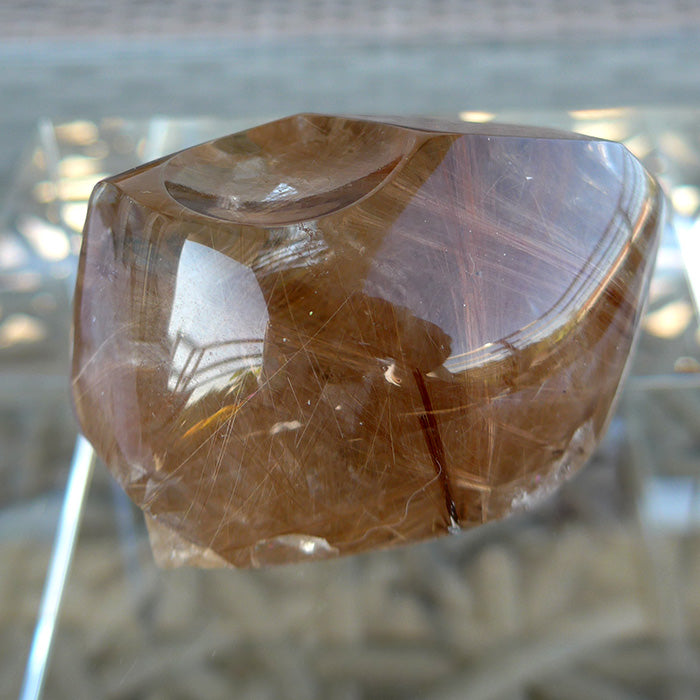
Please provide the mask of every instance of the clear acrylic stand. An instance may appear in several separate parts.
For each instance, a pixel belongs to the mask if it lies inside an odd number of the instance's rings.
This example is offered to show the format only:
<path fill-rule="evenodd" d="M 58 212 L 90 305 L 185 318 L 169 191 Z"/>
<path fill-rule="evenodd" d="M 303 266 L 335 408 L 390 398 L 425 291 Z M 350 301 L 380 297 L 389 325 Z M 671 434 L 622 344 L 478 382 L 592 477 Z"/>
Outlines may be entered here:
<path fill-rule="evenodd" d="M 95 455 L 91 444 L 80 434 L 76 441 L 60 517 L 54 542 L 43 593 L 19 700 L 38 700 L 41 696 L 65 585 L 70 568 L 80 526 L 84 505 L 89 488 L 95 460 Z"/>

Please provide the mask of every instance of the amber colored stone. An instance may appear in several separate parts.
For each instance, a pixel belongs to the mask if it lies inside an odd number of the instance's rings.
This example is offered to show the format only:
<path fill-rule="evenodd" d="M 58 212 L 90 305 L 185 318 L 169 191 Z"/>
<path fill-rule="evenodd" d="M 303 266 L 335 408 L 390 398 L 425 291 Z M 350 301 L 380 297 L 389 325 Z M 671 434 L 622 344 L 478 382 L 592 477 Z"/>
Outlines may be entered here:
<path fill-rule="evenodd" d="M 76 294 L 73 387 L 76 410 L 86 435 L 133 500 L 146 511 L 161 562 L 252 566 L 337 555 L 413 541 L 498 519 L 553 489 L 586 460 L 604 431 L 634 340 L 660 229 L 662 200 L 656 183 L 622 145 L 572 134 L 520 127 L 299 115 L 197 146 L 102 182 L 94 189 L 87 221 Z"/>

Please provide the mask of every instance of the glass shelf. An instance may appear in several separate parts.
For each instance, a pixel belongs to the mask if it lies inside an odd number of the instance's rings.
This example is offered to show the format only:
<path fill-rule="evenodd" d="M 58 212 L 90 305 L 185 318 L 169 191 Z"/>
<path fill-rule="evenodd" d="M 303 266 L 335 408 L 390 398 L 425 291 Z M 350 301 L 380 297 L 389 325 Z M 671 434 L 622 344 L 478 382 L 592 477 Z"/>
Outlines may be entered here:
<path fill-rule="evenodd" d="M 463 118 L 528 123 L 570 129 L 624 142 L 660 180 L 669 198 L 669 213 L 634 363 L 609 433 L 589 466 L 538 510 L 444 540 L 333 561 L 257 571 L 158 570 L 153 563 L 142 518 L 99 463 L 94 472 L 74 466 L 72 489 L 65 492 L 74 429 L 68 383 L 70 301 L 88 196 L 96 179 L 198 142 L 263 121 L 182 120 L 43 122 L 28 149 L 0 229 L 0 474 L 5 487 L 0 498 L 0 546 L 3 559 L 0 656 L 0 695 L 17 695 L 43 589 L 51 596 L 48 621 L 63 602 L 58 624 L 37 640 L 54 643 L 42 697 L 242 698 L 458 698 L 690 697 L 700 683 L 696 664 L 700 622 L 700 111 L 619 109 L 587 112 L 467 114 Z M 34 647 L 34 675 L 48 657 L 46 643 Z M 70 497 L 85 496 L 83 523 Z M 68 571 L 74 544 L 74 562 L 64 589 L 60 573 Z M 56 528 L 65 534 L 50 557 Z"/>

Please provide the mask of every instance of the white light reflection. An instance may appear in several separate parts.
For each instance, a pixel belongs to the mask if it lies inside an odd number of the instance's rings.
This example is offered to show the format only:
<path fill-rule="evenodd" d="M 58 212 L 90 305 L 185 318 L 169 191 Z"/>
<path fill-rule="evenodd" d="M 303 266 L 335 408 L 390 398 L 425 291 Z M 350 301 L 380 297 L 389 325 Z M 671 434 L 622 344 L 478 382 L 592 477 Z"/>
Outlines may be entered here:
<path fill-rule="evenodd" d="M 643 328 L 650 334 L 660 338 L 669 339 L 675 338 L 681 335 L 689 326 L 693 318 L 693 310 L 691 305 L 687 301 L 681 300 L 677 300 L 669 303 L 658 309 L 648 314 L 643 321 Z"/>
<path fill-rule="evenodd" d="M 596 138 L 604 139 L 612 141 L 624 141 L 629 135 L 629 129 L 627 124 L 623 121 L 612 121 L 605 120 L 601 121 L 578 121 L 573 124 L 572 130 L 576 132 Z"/>
<path fill-rule="evenodd" d="M 683 217 L 676 217 L 675 230 L 684 264 L 686 274 L 693 297 L 696 313 L 700 314 L 700 218 L 692 219 L 687 219 Z"/>
<path fill-rule="evenodd" d="M 469 122 L 484 123 L 492 121 L 496 116 L 493 112 L 473 111 L 461 111 L 458 118 L 462 121 Z"/>
<path fill-rule="evenodd" d="M 253 563 L 257 565 L 284 560 L 290 551 L 311 557 L 337 556 L 338 552 L 337 548 L 333 546 L 324 538 L 306 534 L 299 534 L 293 533 L 262 540 L 255 544 L 253 555 Z"/>
<path fill-rule="evenodd" d="M 95 159 L 80 155 L 69 155 L 60 160 L 58 166 L 58 173 L 60 177 L 70 179 L 87 177 L 96 173 L 98 168 L 99 162 Z"/>
<path fill-rule="evenodd" d="M 674 209 L 678 213 L 684 216 L 693 216 L 700 208 L 700 188 L 692 185 L 684 185 L 674 187 L 671 193 L 671 197 Z"/>
<path fill-rule="evenodd" d="M 77 177 L 63 178 L 58 182 L 57 189 L 58 198 L 65 202 L 80 201 L 88 201 L 94 187 L 98 182 L 106 177 L 105 173 L 96 172 L 82 177 Z"/>
<path fill-rule="evenodd" d="M 88 205 L 87 202 L 74 202 L 62 205 L 61 210 L 61 217 L 65 224 L 73 230 L 77 232 L 81 232 L 83 228 L 86 218 Z"/>
<path fill-rule="evenodd" d="M 570 110 L 569 115 L 576 120 L 585 120 L 583 121 L 594 120 L 618 119 L 629 114 L 630 110 L 627 108 L 596 108 L 594 109 Z"/>
<path fill-rule="evenodd" d="M 17 226 L 19 231 L 31 245 L 39 256 L 48 261 L 58 261 L 63 260 L 69 256 L 71 251 L 70 242 L 66 234 L 62 229 L 34 216 L 28 216 L 19 220 Z"/>
<path fill-rule="evenodd" d="M 194 402 L 208 391 L 222 389 L 230 385 L 233 376 L 243 370 L 256 370 L 261 366 L 263 339 L 268 320 L 267 307 L 254 274 L 250 269 L 229 257 L 206 246 L 192 241 L 186 241 L 181 252 L 168 335 L 173 348 L 173 366 L 169 382 L 170 391 L 192 391 L 189 402 Z"/>
<path fill-rule="evenodd" d="M 94 122 L 86 120 L 79 120 L 55 126 L 56 137 L 59 141 L 76 145 L 88 145 L 95 142 L 99 135 L 98 127 Z"/>
<path fill-rule="evenodd" d="M 265 202 L 277 202 L 284 201 L 286 198 L 297 194 L 297 189 L 286 183 L 282 182 L 275 187 L 262 201 Z"/>
<path fill-rule="evenodd" d="M 21 313 L 17 313 L 7 317 L 0 325 L 0 349 L 4 349 L 14 345 L 35 343 L 45 339 L 49 333 L 44 323 L 34 317 Z"/>

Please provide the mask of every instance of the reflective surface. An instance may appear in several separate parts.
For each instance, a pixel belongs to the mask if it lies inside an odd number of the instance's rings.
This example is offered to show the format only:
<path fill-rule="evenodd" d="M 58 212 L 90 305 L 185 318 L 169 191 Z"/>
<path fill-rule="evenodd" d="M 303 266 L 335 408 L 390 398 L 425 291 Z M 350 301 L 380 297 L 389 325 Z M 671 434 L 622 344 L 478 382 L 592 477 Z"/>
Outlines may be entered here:
<path fill-rule="evenodd" d="M 76 298 L 73 396 L 85 432 L 134 500 L 146 510 L 154 543 L 163 563 L 258 565 L 329 556 L 413 540 L 486 522 L 536 502 L 584 463 L 603 433 L 633 340 L 659 234 L 661 196 L 643 167 L 620 144 L 529 129 L 465 124 L 437 130 L 306 114 L 202 145 L 111 179 L 97 188 L 88 217 Z"/>
<path fill-rule="evenodd" d="M 480 115 L 506 122 L 545 124 L 622 141 L 659 180 L 673 207 L 662 240 L 637 348 L 624 390 L 604 439 L 585 468 L 537 508 L 499 522 L 421 544 L 314 563 L 240 571 L 160 570 L 154 563 L 142 517 L 101 462 L 96 465 L 62 607 L 44 695 L 45 699 L 144 698 L 331 698 L 347 700 L 401 698 L 591 698 L 592 688 L 599 698 L 659 700 L 697 695 L 700 617 L 700 440 L 700 373 L 690 371 L 700 360 L 696 259 L 687 252 L 700 237 L 700 119 L 697 111 L 621 109 Z M 11 332 L 0 353 L 3 415 L 0 460 L 4 499 L 1 514 L 0 697 L 18 697 L 34 629 L 71 457 L 75 426 L 69 395 L 67 340 L 71 309 L 65 268 L 77 269 L 77 248 L 70 247 L 65 261 L 48 260 L 49 244 L 36 249 L 24 233 L 27 214 L 50 225 L 75 244 L 96 178 L 263 121 L 158 119 L 139 121 L 114 119 L 45 125 L 25 146 L 26 156 L 15 175 L 13 195 L 0 231 L 1 320 L 24 314 L 45 327 L 45 334 Z"/>

